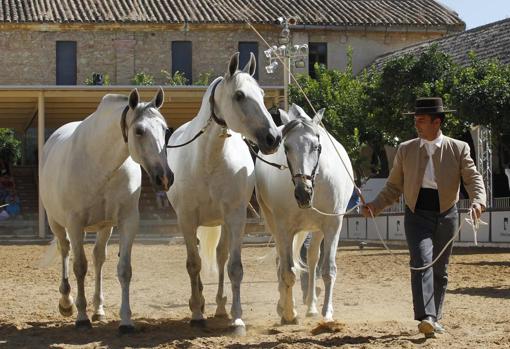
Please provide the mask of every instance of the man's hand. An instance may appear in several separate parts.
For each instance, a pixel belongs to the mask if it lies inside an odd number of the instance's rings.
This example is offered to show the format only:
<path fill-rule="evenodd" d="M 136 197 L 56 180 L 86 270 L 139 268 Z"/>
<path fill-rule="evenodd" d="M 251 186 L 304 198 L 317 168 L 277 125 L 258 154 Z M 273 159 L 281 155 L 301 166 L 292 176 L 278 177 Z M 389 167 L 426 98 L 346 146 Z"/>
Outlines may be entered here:
<path fill-rule="evenodd" d="M 471 213 L 472 217 L 476 219 L 480 219 L 482 211 L 482 206 L 478 203 L 473 203 L 471 206 Z"/>
<path fill-rule="evenodd" d="M 367 204 L 362 206 L 362 212 L 361 210 L 362 215 L 366 218 L 370 218 L 373 214 L 375 217 L 375 208 L 373 204 L 371 203 L 365 203 Z"/>

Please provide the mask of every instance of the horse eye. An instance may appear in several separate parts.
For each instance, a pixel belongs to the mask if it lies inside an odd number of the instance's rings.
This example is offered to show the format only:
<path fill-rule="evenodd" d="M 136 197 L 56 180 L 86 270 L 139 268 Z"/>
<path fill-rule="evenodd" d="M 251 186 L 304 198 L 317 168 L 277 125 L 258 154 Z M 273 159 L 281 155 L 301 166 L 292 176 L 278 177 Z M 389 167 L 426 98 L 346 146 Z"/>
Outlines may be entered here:
<path fill-rule="evenodd" d="M 137 127 L 135 130 L 135 135 L 138 136 L 143 136 L 145 132 L 145 130 L 141 127 Z"/>
<path fill-rule="evenodd" d="M 241 101 L 245 98 L 245 94 L 241 91 L 237 91 L 235 94 L 235 98 L 237 101 Z"/>

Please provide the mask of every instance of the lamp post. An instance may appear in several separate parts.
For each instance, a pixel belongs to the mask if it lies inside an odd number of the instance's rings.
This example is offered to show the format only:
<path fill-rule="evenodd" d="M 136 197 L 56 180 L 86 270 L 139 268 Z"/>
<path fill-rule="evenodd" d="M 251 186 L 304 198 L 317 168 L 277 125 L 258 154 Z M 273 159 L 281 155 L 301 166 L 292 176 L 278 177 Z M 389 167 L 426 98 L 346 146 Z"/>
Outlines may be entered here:
<path fill-rule="evenodd" d="M 271 74 L 275 72 L 279 64 L 278 61 L 283 62 L 284 64 L 284 109 L 288 111 L 288 88 L 291 78 L 291 65 L 293 62 L 296 68 L 305 68 L 305 59 L 308 55 L 308 44 L 294 45 L 290 44 L 290 31 L 289 26 L 298 24 L 295 17 L 284 18 L 279 16 L 278 21 L 282 27 L 282 29 L 278 41 L 280 46 L 273 46 L 263 52 L 270 62 L 265 68 L 267 73 Z"/>

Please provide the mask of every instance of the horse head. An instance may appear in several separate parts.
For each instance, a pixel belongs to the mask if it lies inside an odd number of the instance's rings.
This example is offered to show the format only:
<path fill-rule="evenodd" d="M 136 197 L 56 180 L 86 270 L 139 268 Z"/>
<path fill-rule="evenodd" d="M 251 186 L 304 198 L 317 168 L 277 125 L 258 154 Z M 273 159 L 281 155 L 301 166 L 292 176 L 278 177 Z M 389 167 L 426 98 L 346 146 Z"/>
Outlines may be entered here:
<path fill-rule="evenodd" d="M 256 62 L 254 54 L 251 53 L 249 61 L 243 69 L 239 71 L 239 52 L 231 57 L 226 75 L 217 87 L 217 91 L 213 97 L 214 103 L 216 107 L 215 111 L 221 119 L 225 122 L 227 127 L 241 134 L 255 143 L 264 154 L 270 154 L 276 152 L 281 140 L 281 135 L 264 103 L 264 93 L 257 82 L 253 77 L 256 69 Z"/>
<path fill-rule="evenodd" d="M 320 130 L 319 125 L 324 113 L 324 109 L 322 109 L 315 115 L 313 119 L 308 116 L 301 107 L 293 104 L 288 113 L 280 109 L 280 115 L 284 126 L 282 132 L 284 148 L 290 173 L 295 187 L 294 193 L 297 203 L 300 208 L 310 208 L 313 200 L 315 180 L 316 176 L 322 149 L 319 134 Z"/>
<path fill-rule="evenodd" d="M 128 99 L 128 105 L 125 110 L 122 117 L 121 126 L 124 139 L 128 146 L 130 156 L 136 162 L 141 165 L 148 174 L 152 185 L 156 191 L 168 191 L 174 180 L 174 175 L 168 165 L 166 145 L 172 130 L 168 128 L 165 120 L 160 111 L 161 106 L 163 105 L 164 95 L 162 88 L 160 88 L 151 102 L 141 102 L 137 89 L 132 90 Z"/>

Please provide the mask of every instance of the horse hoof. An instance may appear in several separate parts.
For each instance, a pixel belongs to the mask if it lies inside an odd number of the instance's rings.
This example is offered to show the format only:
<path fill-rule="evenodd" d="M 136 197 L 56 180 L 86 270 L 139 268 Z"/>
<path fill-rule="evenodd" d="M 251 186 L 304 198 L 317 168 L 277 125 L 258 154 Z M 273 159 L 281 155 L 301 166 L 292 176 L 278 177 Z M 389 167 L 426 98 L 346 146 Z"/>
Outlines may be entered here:
<path fill-rule="evenodd" d="M 281 319 L 281 325 L 296 325 L 300 322 L 298 322 L 298 318 L 296 317 L 290 320 L 286 320 L 283 316 Z"/>
<path fill-rule="evenodd" d="M 306 317 L 317 317 L 319 315 L 318 311 L 309 311 L 306 313 Z"/>
<path fill-rule="evenodd" d="M 93 314 L 92 318 L 92 322 L 105 322 L 106 320 L 106 316 L 103 314 Z"/>
<path fill-rule="evenodd" d="M 201 319 L 197 320 L 192 320 L 190 321 L 190 325 L 191 327 L 200 328 L 205 328 L 206 326 L 206 320 L 204 319 Z"/>
<path fill-rule="evenodd" d="M 135 332 L 135 327 L 132 325 L 120 325 L 118 329 L 119 333 L 120 334 L 122 335 L 127 334 L 131 334 Z"/>
<path fill-rule="evenodd" d="M 216 312 L 218 313 L 215 313 L 214 317 L 216 318 L 223 319 L 228 319 L 229 317 L 227 313 L 220 312 Z"/>
<path fill-rule="evenodd" d="M 61 315 L 65 317 L 69 317 L 72 316 L 73 312 L 73 305 L 72 305 L 67 308 L 63 307 L 60 303 L 59 305 L 59 311 Z"/>
<path fill-rule="evenodd" d="M 246 327 L 244 326 L 232 326 L 232 332 L 231 332 L 233 336 L 238 337 L 242 337 L 246 336 Z"/>
<path fill-rule="evenodd" d="M 85 320 L 77 320 L 75 323 L 75 328 L 79 330 L 85 330 L 92 329 L 92 327 L 91 323 L 89 319 Z"/>

